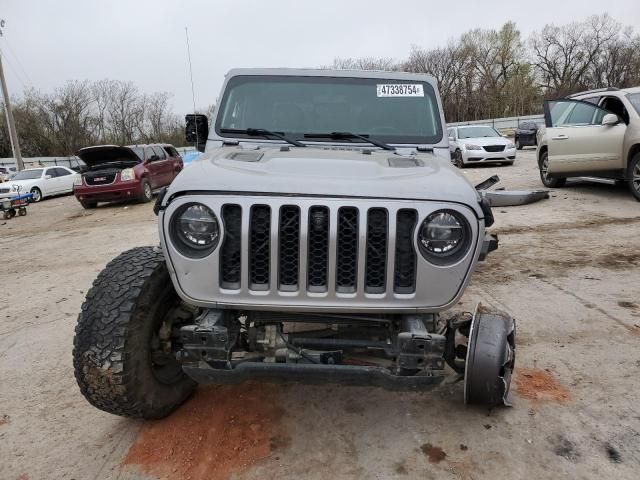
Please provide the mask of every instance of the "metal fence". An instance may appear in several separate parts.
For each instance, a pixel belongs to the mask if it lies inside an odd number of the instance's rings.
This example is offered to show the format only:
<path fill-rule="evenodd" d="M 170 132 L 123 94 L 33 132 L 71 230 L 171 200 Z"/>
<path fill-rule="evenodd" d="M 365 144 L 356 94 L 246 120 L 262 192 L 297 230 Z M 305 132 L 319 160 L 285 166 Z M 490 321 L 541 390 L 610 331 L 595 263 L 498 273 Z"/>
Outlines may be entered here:
<path fill-rule="evenodd" d="M 71 168 L 79 168 L 83 165 L 78 157 L 74 156 L 70 156 L 68 157 L 24 157 L 23 161 L 25 168 L 58 166 L 63 166 Z M 4 158 L 0 158 L 0 166 L 5 167 L 11 167 L 15 168 L 17 164 L 13 157 L 8 157 Z M 176 150 L 182 155 L 195 151 L 195 147 L 176 147 Z"/>
<path fill-rule="evenodd" d="M 448 127 L 468 125 L 490 125 L 497 129 L 515 129 L 523 122 L 527 121 L 540 122 L 544 122 L 544 115 L 540 114 L 541 115 L 533 115 L 501 118 L 478 120 L 463 122 L 447 123 Z"/>

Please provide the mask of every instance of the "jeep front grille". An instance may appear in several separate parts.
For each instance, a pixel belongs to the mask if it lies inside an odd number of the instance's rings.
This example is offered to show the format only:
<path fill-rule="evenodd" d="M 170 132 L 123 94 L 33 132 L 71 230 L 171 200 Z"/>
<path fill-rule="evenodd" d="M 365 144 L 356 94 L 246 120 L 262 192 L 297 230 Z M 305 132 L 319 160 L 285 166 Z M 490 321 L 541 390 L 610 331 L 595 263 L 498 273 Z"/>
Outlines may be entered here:
<path fill-rule="evenodd" d="M 220 263 L 220 280 L 222 288 L 231 289 L 240 289 L 241 267 L 241 206 L 234 204 L 228 204 L 223 207 L 221 212 L 223 225 L 225 230 L 225 237 L 221 246 Z"/>
<path fill-rule="evenodd" d="M 397 210 L 391 217 L 386 208 L 376 207 L 362 209 L 356 206 L 310 206 L 302 209 L 297 205 L 283 205 L 272 208 L 261 203 L 244 208 L 235 204 L 224 204 L 221 209 L 224 237 L 219 251 L 220 287 L 229 290 L 241 289 L 243 275 L 248 275 L 248 289 L 255 292 L 277 290 L 284 293 L 305 290 L 311 294 L 322 294 L 331 291 L 347 295 L 362 291 L 368 294 L 384 294 L 390 289 L 399 294 L 411 294 L 415 292 L 417 261 L 413 238 L 418 218 L 417 210 L 405 208 Z M 247 258 L 243 262 L 242 231 L 246 232 Z M 248 221 L 243 221 L 243 215 L 248 215 Z"/>

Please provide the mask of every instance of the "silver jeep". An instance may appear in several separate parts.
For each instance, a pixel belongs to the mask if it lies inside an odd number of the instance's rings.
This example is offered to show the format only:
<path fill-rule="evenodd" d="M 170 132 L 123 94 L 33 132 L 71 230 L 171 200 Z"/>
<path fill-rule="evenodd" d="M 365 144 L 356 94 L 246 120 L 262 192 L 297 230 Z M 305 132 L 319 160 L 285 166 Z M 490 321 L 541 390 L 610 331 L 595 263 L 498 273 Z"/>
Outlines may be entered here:
<path fill-rule="evenodd" d="M 204 115 L 187 115 L 186 137 L 205 154 L 183 171 L 156 199 L 160 247 L 136 248 L 124 253 L 107 265 L 90 290 L 79 317 L 74 344 L 74 368 L 82 393 L 95 407 L 124 416 L 156 418 L 169 414 L 187 398 L 197 383 L 229 384 L 255 378 L 271 381 L 323 382 L 371 385 L 400 390 L 424 390 L 446 381 L 463 380 L 465 401 L 493 406 L 507 402 L 515 355 L 515 322 L 509 315 L 479 305 L 474 312 L 443 313 L 458 303 L 477 263 L 498 246 L 497 238 L 485 231 L 494 222 L 489 204 L 451 163 L 440 97 L 434 80 L 424 75 L 337 70 L 237 69 L 227 74 L 211 126 Z"/>

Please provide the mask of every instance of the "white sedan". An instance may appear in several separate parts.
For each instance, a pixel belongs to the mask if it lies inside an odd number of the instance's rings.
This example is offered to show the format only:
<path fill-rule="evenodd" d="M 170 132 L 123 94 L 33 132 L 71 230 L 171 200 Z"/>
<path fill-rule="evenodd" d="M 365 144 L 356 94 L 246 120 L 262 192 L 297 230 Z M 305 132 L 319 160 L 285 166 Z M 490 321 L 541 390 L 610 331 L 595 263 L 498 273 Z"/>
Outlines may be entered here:
<path fill-rule="evenodd" d="M 461 168 L 474 163 L 497 163 L 510 165 L 514 163 L 516 156 L 516 148 L 514 143 L 502 135 L 491 126 L 460 126 L 448 128 L 449 142 L 452 160 L 455 165 Z"/>
<path fill-rule="evenodd" d="M 35 168 L 26 169 L 17 173 L 12 179 L 5 183 L 0 184 L 0 196 L 6 196 L 11 193 L 19 191 L 23 193 L 29 192 L 33 194 L 33 201 L 38 202 L 44 197 L 68 193 L 72 193 L 74 182 L 81 175 L 66 167 L 60 166 L 53 167 Z"/>

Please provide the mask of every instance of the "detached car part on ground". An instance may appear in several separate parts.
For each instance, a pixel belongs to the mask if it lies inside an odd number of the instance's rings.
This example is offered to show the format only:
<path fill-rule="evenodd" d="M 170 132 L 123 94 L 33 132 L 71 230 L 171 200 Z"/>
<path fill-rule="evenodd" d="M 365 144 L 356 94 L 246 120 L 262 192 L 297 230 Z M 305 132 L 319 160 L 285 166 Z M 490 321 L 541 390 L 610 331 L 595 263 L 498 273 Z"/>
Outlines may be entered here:
<path fill-rule="evenodd" d="M 579 93 L 569 97 L 544 102 L 545 128 L 538 130 L 538 146 L 537 155 L 542 183 L 547 187 L 556 188 L 563 187 L 569 178 L 582 177 L 593 177 L 610 179 L 625 183 L 635 198 L 640 201 L 640 87 L 621 89 L 611 87 Z"/>
<path fill-rule="evenodd" d="M 433 78 L 415 74 L 318 70 L 232 70 L 226 78 L 210 134 L 206 116 L 187 116 L 187 139 L 206 152 L 157 197 L 156 206 L 161 247 L 137 247 L 117 257 L 99 274 L 82 307 L 74 341 L 74 368 L 81 391 L 93 405 L 108 412 L 131 417 L 158 418 L 169 414 L 189 396 L 197 383 L 230 384 L 254 378 L 266 380 L 373 385 L 395 390 L 425 390 L 444 382 L 463 380 L 465 401 L 493 406 L 507 403 L 515 356 L 515 322 L 508 314 L 480 306 L 472 313 L 449 311 L 460 299 L 477 263 L 498 247 L 497 238 L 485 231 L 493 222 L 490 206 L 459 171 L 451 165 L 440 98 Z"/>

